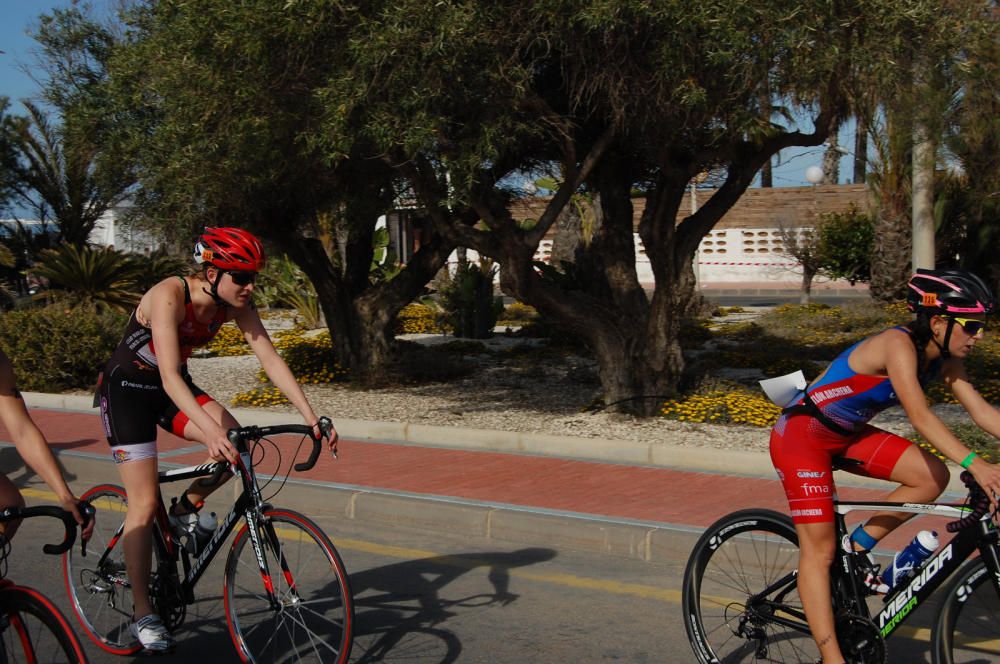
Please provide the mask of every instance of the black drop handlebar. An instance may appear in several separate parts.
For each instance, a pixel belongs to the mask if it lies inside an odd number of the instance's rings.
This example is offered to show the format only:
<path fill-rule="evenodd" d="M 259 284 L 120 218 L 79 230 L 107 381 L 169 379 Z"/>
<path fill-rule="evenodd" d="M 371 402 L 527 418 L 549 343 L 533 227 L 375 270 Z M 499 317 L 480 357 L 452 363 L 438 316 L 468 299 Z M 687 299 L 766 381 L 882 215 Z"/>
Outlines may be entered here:
<path fill-rule="evenodd" d="M 969 506 L 972 512 L 957 520 L 946 524 L 947 531 L 953 533 L 966 528 L 979 521 L 989 510 L 991 502 L 987 494 L 978 484 L 969 471 L 963 471 L 959 477 L 969 490 Z"/>
<path fill-rule="evenodd" d="M 230 429 L 227 433 L 228 440 L 235 446 L 239 447 L 240 442 L 260 440 L 265 437 L 284 434 L 301 434 L 310 438 L 313 444 L 309 457 L 306 461 L 294 465 L 294 469 L 299 472 L 307 471 L 313 468 L 318 459 L 321 452 L 321 444 L 324 439 L 329 439 L 334 429 L 332 420 L 326 416 L 319 418 L 320 436 L 314 437 L 312 426 L 301 424 L 294 424 L 267 426 L 250 426 Z M 211 477 L 200 480 L 203 485 L 212 486 L 218 483 L 229 466 L 225 463 L 219 463 Z"/>
<path fill-rule="evenodd" d="M 46 544 L 42 547 L 44 552 L 51 555 L 58 555 L 70 549 L 75 541 L 77 534 L 77 528 L 85 529 L 90 521 L 94 518 L 95 510 L 93 506 L 84 501 L 78 501 L 78 507 L 84 518 L 84 523 L 79 526 L 72 513 L 56 506 L 12 507 L 0 511 L 0 522 L 5 522 L 13 520 L 42 516 L 47 516 L 57 518 L 63 522 L 65 533 L 63 541 L 59 544 Z"/>

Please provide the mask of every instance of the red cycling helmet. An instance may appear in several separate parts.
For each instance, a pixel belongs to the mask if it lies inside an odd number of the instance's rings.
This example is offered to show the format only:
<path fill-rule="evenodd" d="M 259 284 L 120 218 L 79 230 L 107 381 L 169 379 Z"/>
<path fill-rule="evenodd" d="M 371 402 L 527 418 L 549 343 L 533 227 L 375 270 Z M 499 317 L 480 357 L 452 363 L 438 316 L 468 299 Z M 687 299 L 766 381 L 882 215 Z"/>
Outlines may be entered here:
<path fill-rule="evenodd" d="M 194 250 L 194 259 L 198 264 L 207 263 L 225 271 L 246 271 L 259 272 L 264 266 L 266 261 L 262 244 L 253 234 L 243 229 L 232 227 L 206 227 L 196 243 Z"/>

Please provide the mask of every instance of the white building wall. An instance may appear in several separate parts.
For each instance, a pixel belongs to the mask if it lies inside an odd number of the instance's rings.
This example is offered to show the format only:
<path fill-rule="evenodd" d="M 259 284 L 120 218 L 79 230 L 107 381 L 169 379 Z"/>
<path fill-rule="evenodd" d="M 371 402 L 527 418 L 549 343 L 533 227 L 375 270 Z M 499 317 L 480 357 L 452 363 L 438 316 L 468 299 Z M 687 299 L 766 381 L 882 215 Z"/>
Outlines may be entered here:
<path fill-rule="evenodd" d="M 118 222 L 118 212 L 113 209 L 108 211 L 98 220 L 89 238 L 91 243 L 98 246 L 111 246 L 120 251 L 139 253 L 149 253 L 155 250 L 159 245 L 155 238 L 148 233 L 132 229 L 124 226 Z"/>
<path fill-rule="evenodd" d="M 697 252 L 697 277 L 701 285 L 717 283 L 773 282 L 776 286 L 787 285 L 798 287 L 801 280 L 801 273 L 797 261 L 783 253 L 784 249 L 780 231 L 773 229 L 723 229 L 711 231 L 702 241 Z M 636 233 L 634 240 L 636 251 L 636 271 L 640 283 L 650 285 L 654 282 L 652 269 L 641 240 Z M 534 256 L 535 261 L 549 262 L 552 250 L 552 240 L 546 239 L 539 244 Z M 478 254 L 470 249 L 467 254 L 470 261 L 478 261 Z M 457 256 L 454 252 L 448 261 L 453 267 L 457 262 Z M 794 229 L 799 233 L 807 229 Z"/>

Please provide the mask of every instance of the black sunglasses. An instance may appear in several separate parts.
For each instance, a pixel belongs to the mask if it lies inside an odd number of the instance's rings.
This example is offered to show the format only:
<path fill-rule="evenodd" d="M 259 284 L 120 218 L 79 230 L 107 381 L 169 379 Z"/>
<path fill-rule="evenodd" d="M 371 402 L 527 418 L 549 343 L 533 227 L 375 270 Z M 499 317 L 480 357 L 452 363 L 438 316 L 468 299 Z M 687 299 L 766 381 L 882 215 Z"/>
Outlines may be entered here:
<path fill-rule="evenodd" d="M 234 283 L 240 286 L 246 286 L 255 282 L 259 273 L 250 271 L 227 271 Z"/>
<path fill-rule="evenodd" d="M 986 321 L 981 320 L 956 317 L 952 317 L 951 319 L 958 323 L 969 336 L 975 336 L 986 329 L 987 325 Z"/>

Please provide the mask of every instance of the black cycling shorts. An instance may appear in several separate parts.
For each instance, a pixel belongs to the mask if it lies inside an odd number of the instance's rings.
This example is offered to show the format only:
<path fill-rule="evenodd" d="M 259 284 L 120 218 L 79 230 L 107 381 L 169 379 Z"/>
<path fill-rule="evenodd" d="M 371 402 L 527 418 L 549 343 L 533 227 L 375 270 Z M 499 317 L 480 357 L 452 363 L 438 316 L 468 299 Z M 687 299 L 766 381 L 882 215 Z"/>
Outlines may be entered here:
<path fill-rule="evenodd" d="M 156 427 L 158 426 L 182 438 L 188 419 L 170 399 L 164 389 L 157 369 L 152 367 L 147 376 L 125 371 L 119 365 L 105 370 L 98 393 L 102 421 L 109 444 L 114 447 L 155 441 L 157 436 Z M 198 402 L 203 405 L 214 400 L 194 384 L 188 371 L 184 368 L 181 375 Z"/>

